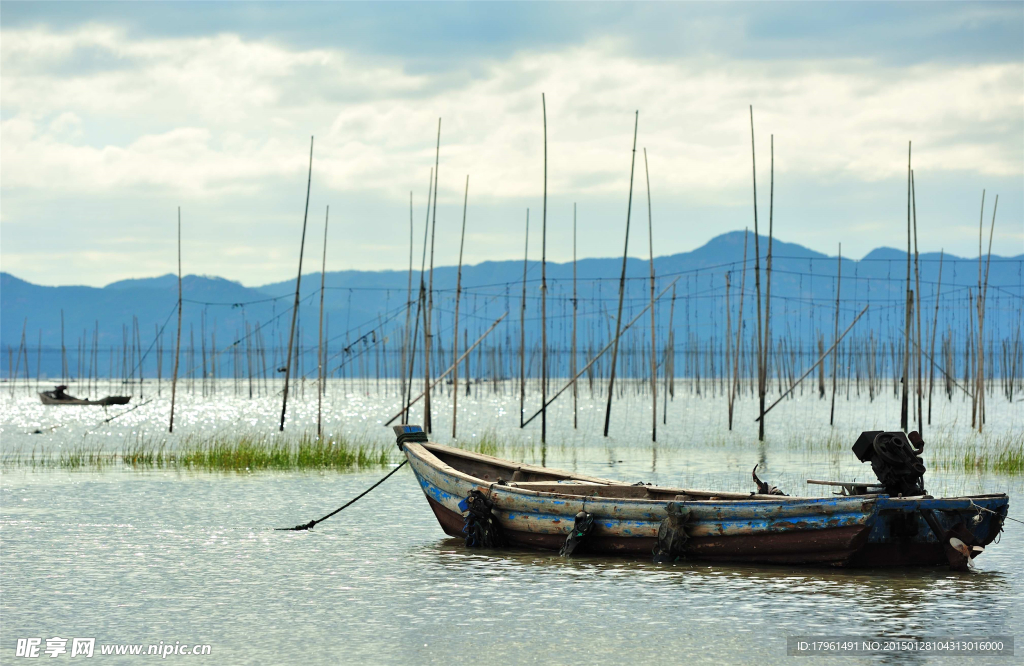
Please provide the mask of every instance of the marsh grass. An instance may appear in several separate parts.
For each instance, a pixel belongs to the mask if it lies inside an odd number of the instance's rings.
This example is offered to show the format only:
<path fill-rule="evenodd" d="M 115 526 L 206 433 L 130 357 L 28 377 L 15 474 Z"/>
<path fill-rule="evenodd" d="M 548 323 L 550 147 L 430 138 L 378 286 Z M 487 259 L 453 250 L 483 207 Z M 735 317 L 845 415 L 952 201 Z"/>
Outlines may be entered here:
<path fill-rule="evenodd" d="M 995 435 L 979 435 L 973 432 L 966 436 L 961 435 L 954 437 L 949 433 L 940 431 L 932 436 L 932 453 L 926 460 L 930 460 L 932 468 L 957 472 L 991 472 L 1010 475 L 1024 474 L 1024 433 L 1003 433 Z"/>
<path fill-rule="evenodd" d="M 320 438 L 307 432 L 295 436 L 283 436 L 261 433 L 220 433 L 208 435 L 191 434 L 174 443 L 138 435 L 125 439 L 120 453 L 87 448 L 83 445 L 62 448 L 57 452 L 42 452 L 34 449 L 28 454 L 16 453 L 3 456 L 3 466 L 76 470 L 133 469 L 179 469 L 203 471 L 231 471 L 346 470 L 385 466 L 391 463 L 392 453 L 391 447 L 379 443 L 331 435 Z"/>

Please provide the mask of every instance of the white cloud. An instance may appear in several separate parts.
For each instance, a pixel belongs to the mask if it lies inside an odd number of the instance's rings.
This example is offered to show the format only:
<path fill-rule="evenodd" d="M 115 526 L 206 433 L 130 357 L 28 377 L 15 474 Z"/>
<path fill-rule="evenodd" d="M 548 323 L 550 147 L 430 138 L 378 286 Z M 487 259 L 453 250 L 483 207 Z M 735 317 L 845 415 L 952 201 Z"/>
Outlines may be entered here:
<path fill-rule="evenodd" d="M 442 142 L 444 175 L 473 173 L 478 196 L 509 197 L 535 193 L 540 170 L 540 91 L 548 93 L 550 191 L 586 194 L 622 190 L 627 174 L 633 108 L 641 108 L 639 144 L 648 148 L 659 186 L 710 196 L 749 178 L 747 103 L 754 103 L 761 163 L 767 167 L 768 132 L 776 133 L 779 174 L 803 173 L 871 181 L 903 172 L 906 140 L 915 139 L 918 170 L 966 169 L 993 175 L 1022 174 L 1020 109 L 1024 106 L 1024 67 L 1019 63 L 951 66 L 878 67 L 867 61 L 759 62 L 705 58 L 646 60 L 625 56 L 611 40 L 555 52 L 522 52 L 506 61 L 486 63 L 454 86 L 448 74 L 409 75 L 398 62 L 368 62 L 338 49 L 297 50 L 227 34 L 198 38 L 135 40 L 113 28 L 92 25 L 65 34 L 38 29 L 3 31 L 3 145 L 4 186 L 87 190 L 145 185 L 193 194 L 235 191 L 262 179 L 305 169 L 296 127 L 319 133 L 315 163 L 321 181 L 338 190 L 375 190 L 397 195 L 406 191 L 408 178 L 431 162 L 437 115 L 444 116 Z M 89 131 L 116 125 L 147 128 L 121 142 L 96 144 Z M 103 66 L 76 70 L 74 59 L 86 50 Z M 83 141 L 73 142 L 66 130 L 74 124 L 84 128 Z M 447 194 L 456 198 L 460 176 Z"/>
<path fill-rule="evenodd" d="M 569 212 L 574 199 L 594 231 L 581 236 L 580 256 L 617 253 L 628 180 L 634 109 L 640 109 L 636 185 L 643 184 L 642 147 L 648 148 L 656 220 L 687 220 L 666 232 L 665 252 L 683 251 L 723 231 L 748 223 L 750 164 L 748 103 L 755 106 L 760 181 L 767 185 L 769 134 L 775 133 L 777 182 L 786 229 L 817 249 L 831 250 L 845 223 L 856 237 L 842 240 L 857 253 L 885 243 L 890 211 L 900 214 L 908 139 L 913 140 L 922 216 L 936 229 L 928 240 L 948 247 L 961 236 L 962 210 L 929 208 L 928 190 L 950 174 L 1019 180 L 1024 173 L 1024 64 L 921 64 L 899 67 L 862 59 L 756 61 L 707 56 L 639 58 L 614 39 L 594 39 L 581 46 L 521 51 L 501 60 L 468 57 L 462 70 L 423 71 L 396 57 L 372 59 L 340 48 L 300 48 L 228 34 L 172 38 L 135 38 L 114 27 L 92 24 L 65 33 L 38 27 L 0 31 L 0 169 L 4 191 L 5 267 L 28 275 L 40 265 L 36 224 L 81 247 L 81 263 L 71 247 L 61 261 L 74 275 L 97 274 L 96 283 L 139 274 L 138 262 L 169 270 L 152 257 L 170 257 L 167 212 L 180 202 L 207 248 L 191 253 L 196 270 L 259 283 L 291 275 L 294 210 L 301 210 L 310 134 L 316 134 L 312 207 L 333 201 L 332 214 L 361 222 L 344 235 L 344 265 L 372 269 L 393 266 L 403 240 L 409 188 L 415 190 L 417 239 L 439 116 L 443 117 L 441 144 L 441 204 L 461 208 L 464 176 L 471 173 L 470 204 L 491 217 L 471 221 L 467 260 L 519 256 L 522 207 L 539 205 L 543 170 L 540 93 L 547 93 L 550 197 Z M 799 207 L 787 185 L 835 186 L 839 201 Z M 138 250 L 122 256 L 103 243 L 129 229 Z M 1006 243 L 1009 253 L 1020 247 L 1018 235 Z M 819 214 L 840 222 L 820 224 Z"/>

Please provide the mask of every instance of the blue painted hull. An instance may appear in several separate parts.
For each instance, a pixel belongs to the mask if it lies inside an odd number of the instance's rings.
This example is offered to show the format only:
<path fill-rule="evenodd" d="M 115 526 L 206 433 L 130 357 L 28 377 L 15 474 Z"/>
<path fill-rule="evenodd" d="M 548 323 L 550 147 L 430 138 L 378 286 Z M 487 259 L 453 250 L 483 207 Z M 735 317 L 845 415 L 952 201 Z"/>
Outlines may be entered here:
<path fill-rule="evenodd" d="M 459 504 L 474 490 L 482 490 L 494 504 L 493 513 L 510 545 L 555 551 L 563 545 L 578 512 L 585 511 L 595 516 L 594 531 L 586 540 L 586 552 L 632 554 L 649 557 L 657 544 L 658 531 L 671 501 L 688 510 L 686 559 L 797 564 L 846 564 L 865 542 L 875 514 L 876 497 L 793 498 L 736 494 L 736 499 L 677 499 L 683 490 L 595 483 L 572 479 L 549 492 L 530 489 L 531 483 L 501 485 L 457 470 L 434 456 L 432 452 L 452 450 L 436 445 L 405 444 L 407 458 L 441 527 L 451 536 L 462 536 L 464 520 Z M 607 497 L 600 494 L 634 492 L 638 497 Z M 494 459 L 509 466 L 516 464 Z"/>
<path fill-rule="evenodd" d="M 923 511 L 930 511 L 944 531 L 956 530 L 959 526 L 970 534 L 973 545 L 987 546 L 998 537 L 1008 510 L 1008 496 L 1000 494 L 957 498 L 928 499 L 879 497 L 877 508 L 878 514 L 871 527 L 866 544 L 858 552 L 850 563 L 855 566 L 927 566 L 947 564 L 947 557 L 942 543 L 924 517 Z"/>

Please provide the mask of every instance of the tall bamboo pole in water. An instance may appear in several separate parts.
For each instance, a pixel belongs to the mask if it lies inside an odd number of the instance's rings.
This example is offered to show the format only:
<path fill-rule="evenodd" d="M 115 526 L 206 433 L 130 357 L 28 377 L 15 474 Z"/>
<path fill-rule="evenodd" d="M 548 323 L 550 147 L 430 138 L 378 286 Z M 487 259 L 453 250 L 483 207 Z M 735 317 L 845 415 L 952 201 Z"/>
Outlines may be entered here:
<path fill-rule="evenodd" d="M 410 320 L 412 311 L 411 288 L 413 261 L 413 246 L 414 242 L 413 235 L 413 193 L 410 189 L 410 227 L 409 263 L 406 308 L 406 317 L 404 333 L 404 339 L 401 352 L 401 400 L 404 409 L 407 390 L 407 383 L 411 382 L 411 372 L 407 373 L 407 365 L 410 337 Z M 407 419 L 403 419 L 404 424 Z"/>
<path fill-rule="evenodd" d="M 576 246 L 576 203 L 574 203 L 573 230 L 573 299 L 572 303 L 573 309 L 572 332 L 572 354 L 570 366 L 570 371 L 573 377 L 573 426 L 575 430 L 578 426 L 578 390 L 576 377 L 577 363 L 577 269 Z"/>
<path fill-rule="evenodd" d="M 934 352 L 939 307 L 944 253 L 944 249 L 940 253 L 940 259 L 938 279 L 936 290 L 936 300 L 933 323 L 931 333 L 930 351 L 929 358 L 934 359 L 935 351 Z M 933 359 L 930 368 L 929 390 L 928 403 L 928 417 L 927 421 L 930 426 L 931 423 L 932 401 L 932 395 L 934 383 L 935 363 Z"/>
<path fill-rule="evenodd" d="M 739 390 L 739 362 L 742 351 L 741 338 L 743 323 L 743 305 L 745 293 L 745 281 L 748 240 L 748 233 L 745 228 L 744 242 L 743 265 L 741 277 L 740 295 L 737 326 L 735 337 L 735 352 L 733 359 L 732 379 L 728 402 L 729 430 L 732 430 L 735 400 Z M 727 332 L 731 335 L 731 329 Z"/>
<path fill-rule="evenodd" d="M 982 270 L 982 245 L 985 190 L 983 189 L 981 209 L 979 216 L 979 246 L 978 269 L 978 297 L 980 302 L 981 294 Z M 973 371 L 973 381 L 975 384 L 975 389 L 972 396 L 972 428 L 976 426 L 977 420 L 978 395 L 977 376 L 977 365 L 975 365 Z M 974 326 L 972 320 L 971 329 L 971 336 L 972 338 L 979 333 Z M 975 346 L 976 350 L 980 344 L 980 339 Z M 980 312 L 980 303 L 977 303 L 979 309 L 976 311 Z M 972 301 L 972 308 L 976 305 Z M 965 372 L 965 384 L 967 378 Z"/>
<path fill-rule="evenodd" d="M 179 368 L 179 363 L 182 319 L 182 286 L 181 263 L 181 224 L 180 205 L 178 208 L 178 223 L 177 227 L 178 245 L 178 314 L 176 344 L 172 378 L 170 418 L 169 425 L 169 432 L 173 433 L 175 404 L 176 398 L 176 386 Z"/>
<path fill-rule="evenodd" d="M 282 409 L 279 427 L 279 432 L 284 430 L 292 360 L 292 355 L 295 333 L 296 322 L 299 308 L 301 273 L 308 214 L 308 209 L 311 181 L 311 171 L 313 151 L 313 138 L 311 135 L 311 141 L 307 187 L 307 192 L 301 240 L 298 272 L 288 345 L 288 350 L 286 359 Z"/>
<path fill-rule="evenodd" d="M 631 160 L 630 183 L 623 260 L 619 288 L 618 312 L 616 320 L 616 331 L 613 344 L 607 401 L 603 435 L 607 437 L 609 432 L 610 418 L 619 343 L 619 339 L 621 332 L 621 319 L 625 285 L 625 278 L 627 261 L 628 245 L 635 160 L 635 151 L 638 123 L 638 110 L 635 117 L 634 137 Z"/>
<path fill-rule="evenodd" d="M 663 424 L 667 424 L 667 404 L 670 391 L 673 390 L 674 364 L 675 357 L 674 346 L 674 308 L 676 296 L 676 290 L 674 282 L 671 301 L 667 341 L 665 352 L 665 383 L 663 395 L 663 408 L 662 412 Z"/>
<path fill-rule="evenodd" d="M 411 405 L 412 380 L 416 355 L 416 346 L 418 341 L 419 327 L 426 302 L 426 293 L 425 274 L 427 242 L 429 227 L 431 197 L 433 193 L 433 168 L 431 168 L 428 180 L 428 196 L 426 210 L 423 247 L 421 257 L 420 282 L 417 304 L 417 310 L 414 319 L 414 327 L 409 356 L 408 374 L 409 380 L 404 403 L 403 423 L 408 423 L 409 409 Z"/>
<path fill-rule="evenodd" d="M 14 371 L 11 377 L 11 389 L 10 393 L 12 398 L 14 397 L 18 373 L 20 369 L 21 359 L 24 351 L 26 362 L 26 368 L 25 372 L 26 380 L 26 385 L 28 382 L 29 372 L 28 359 L 26 345 L 27 316 L 23 322 L 23 330 L 18 350 L 17 359 L 14 366 Z M 87 342 L 83 341 L 83 348 Z"/>
<path fill-rule="evenodd" d="M 139 376 L 139 396 L 140 402 L 144 400 L 143 377 L 143 359 L 141 345 L 141 336 L 139 330 L 138 321 L 137 317 L 133 316 L 133 323 L 135 331 L 135 342 L 137 360 L 136 367 L 137 365 Z M 205 367 L 205 354 L 202 361 Z M 83 342 L 85 342 L 85 335 L 83 330 Z"/>
<path fill-rule="evenodd" d="M 922 375 L 921 320 L 922 301 L 921 296 L 919 268 L 919 256 L 917 238 L 916 211 L 916 186 L 912 170 L 911 179 L 914 258 L 914 267 L 916 306 L 915 310 L 916 316 L 916 376 L 917 424 L 919 433 L 923 435 L 923 408 Z"/>
<path fill-rule="evenodd" d="M 835 328 L 834 326 L 834 343 L 838 340 L 839 330 L 840 302 L 841 280 L 841 243 L 839 243 L 837 266 L 836 299 Z M 834 414 L 835 398 L 837 386 L 838 346 L 837 342 L 834 346 L 832 356 L 832 391 L 830 413 L 830 426 L 834 426 Z"/>
<path fill-rule="evenodd" d="M 459 342 L 458 337 L 459 311 L 461 296 L 461 282 L 464 239 L 468 199 L 468 191 L 469 175 L 467 175 L 465 189 L 462 228 L 460 236 L 460 245 L 456 295 L 453 332 L 453 358 L 458 359 Z M 458 391 L 458 370 L 457 363 L 453 369 L 453 384 L 452 389 L 453 403 L 452 426 L 452 439 L 456 438 Z M 469 380 L 469 376 L 467 371 L 467 383 Z"/>
<path fill-rule="evenodd" d="M 428 433 L 432 432 L 430 361 L 432 341 L 431 328 L 432 323 L 433 289 L 434 242 L 436 226 L 436 204 L 438 196 L 439 148 L 441 126 L 441 118 L 439 118 L 435 160 L 434 183 L 433 219 L 431 224 L 430 243 L 430 269 L 426 308 L 424 314 L 424 376 L 425 382 L 424 411 L 424 430 Z"/>
<path fill-rule="evenodd" d="M 839 243 L 839 257 L 836 261 L 836 332 L 833 338 L 834 341 L 839 340 L 839 297 L 840 291 L 843 287 L 843 244 Z M 831 406 L 828 411 L 828 425 L 836 425 L 836 379 L 839 366 L 839 345 L 837 342 L 833 348 L 833 400 L 831 400 Z"/>
<path fill-rule="evenodd" d="M 756 185 L 756 156 L 753 117 L 751 104 L 750 109 L 751 128 L 754 214 L 755 240 L 755 281 L 757 305 L 757 376 L 760 413 L 763 414 L 765 398 L 764 363 L 764 352 L 762 335 L 763 329 L 760 269 L 759 234 L 758 223 Z M 759 418 L 759 440 L 764 441 L 764 420 Z"/>
<path fill-rule="evenodd" d="M 65 343 L 64 320 L 64 316 L 63 309 L 61 309 L 61 384 L 67 384 L 68 380 L 68 368 Z"/>
<path fill-rule="evenodd" d="M 767 388 L 768 380 L 767 376 L 768 356 L 772 349 L 770 328 L 770 310 L 771 280 L 773 237 L 773 203 L 774 181 L 774 137 L 770 134 L 770 202 L 768 247 L 766 261 L 766 286 L 765 303 L 764 342 L 765 358 L 762 366 L 763 386 Z M 765 412 L 764 403 L 766 391 L 761 394 L 760 405 L 759 430 L 759 439 L 763 441 L 764 416 Z"/>
<path fill-rule="evenodd" d="M 327 205 L 325 215 L 325 224 L 322 257 L 321 282 L 319 312 L 318 337 L 318 380 L 317 387 L 318 401 L 317 424 L 317 433 L 318 437 L 322 437 L 322 404 L 324 377 L 323 326 L 323 313 L 325 282 L 326 250 L 329 216 L 329 207 Z"/>
<path fill-rule="evenodd" d="M 546 297 L 547 293 L 546 276 L 546 215 L 547 193 L 547 143 L 546 120 L 546 105 L 544 93 L 542 93 L 542 104 L 544 135 L 544 180 L 542 218 L 542 248 L 541 281 L 541 298 L 542 310 L 541 314 L 542 328 L 541 373 L 542 412 L 541 417 L 541 440 L 542 444 L 546 442 L 546 414 L 547 392 L 547 340 L 546 317 Z"/>
<path fill-rule="evenodd" d="M 523 281 L 522 298 L 521 302 L 519 363 L 520 389 L 520 427 L 522 428 L 524 424 L 525 392 L 525 324 L 526 302 L 526 282 L 528 266 L 528 243 L 529 221 L 529 209 L 526 210 L 526 223 L 523 272 Z"/>
<path fill-rule="evenodd" d="M 651 348 L 651 377 L 652 415 L 652 441 L 656 441 L 657 419 L 657 369 L 656 338 L 655 297 L 655 272 L 653 258 L 653 233 L 651 203 L 649 175 L 646 147 L 644 149 L 645 174 L 647 187 L 649 234 L 650 282 Z"/>
<path fill-rule="evenodd" d="M 987 296 L 987 290 L 991 256 L 991 251 L 996 213 L 998 206 L 998 194 L 994 203 L 993 212 L 985 271 L 984 284 L 979 292 L 978 319 L 979 343 L 978 347 L 979 359 L 978 365 L 979 366 L 977 392 L 979 404 L 978 411 L 978 429 L 980 434 L 983 430 L 985 403 L 984 348 L 983 326 Z"/>
<path fill-rule="evenodd" d="M 904 336 L 904 352 L 902 377 L 901 408 L 901 429 L 906 432 L 908 428 L 908 382 L 910 351 L 910 331 L 912 319 L 911 305 L 912 301 L 911 288 L 911 199 L 912 195 L 911 170 L 911 142 L 908 142 L 908 190 L 907 213 L 907 262 L 906 285 L 906 302 Z"/>

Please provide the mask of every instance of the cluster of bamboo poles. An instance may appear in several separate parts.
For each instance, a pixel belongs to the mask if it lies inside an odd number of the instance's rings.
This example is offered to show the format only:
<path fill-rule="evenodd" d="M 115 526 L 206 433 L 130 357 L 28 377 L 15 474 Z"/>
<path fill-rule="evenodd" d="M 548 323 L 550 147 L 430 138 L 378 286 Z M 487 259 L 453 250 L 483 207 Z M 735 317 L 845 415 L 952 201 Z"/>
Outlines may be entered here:
<path fill-rule="evenodd" d="M 746 394 L 757 398 L 759 438 L 764 439 L 765 415 L 781 400 L 815 390 L 802 381 L 817 370 L 817 395 L 824 400 L 831 393 L 830 422 L 834 422 L 836 395 L 866 394 L 872 400 L 886 393 L 890 379 L 893 395 L 901 401 L 901 428 L 930 423 L 936 382 L 950 401 L 958 391 L 972 400 L 972 425 L 980 431 L 984 426 L 986 386 L 995 382 L 1011 403 L 1023 388 L 1024 354 L 1019 322 L 1014 338 L 984 338 L 992 236 L 998 197 L 992 213 L 987 260 L 983 269 L 980 227 L 977 293 L 968 292 L 970 318 L 965 331 L 944 330 L 937 341 L 942 262 L 932 324 L 923 326 L 913 170 L 908 149 L 907 268 L 902 335 L 884 339 L 873 331 L 847 336 L 869 308 L 865 307 L 840 333 L 842 249 L 840 244 L 832 335 L 814 330 L 816 349 L 787 328 L 785 335 L 772 334 L 772 275 L 774 224 L 774 140 L 771 136 L 767 252 L 761 252 L 753 112 L 750 108 L 754 213 L 753 295 L 757 322 L 750 333 L 744 320 L 748 265 L 746 236 L 735 321 L 733 317 L 734 270 L 724 271 L 725 331 L 709 336 L 686 332 L 678 349 L 674 327 L 678 277 L 657 293 L 653 249 L 653 219 L 647 151 L 643 149 L 647 199 L 650 277 L 647 304 L 627 323 L 623 319 L 639 115 L 635 116 L 623 255 L 614 328 L 604 334 L 591 318 L 581 346 L 576 271 L 576 207 L 573 211 L 573 279 L 571 305 L 571 337 L 563 325 L 561 344 L 552 347 L 548 335 L 547 224 L 547 99 L 541 94 L 544 152 L 540 279 L 540 342 L 528 346 L 526 333 L 529 214 L 527 209 L 518 350 L 508 334 L 497 345 L 487 338 L 509 314 L 505 312 L 470 346 L 468 327 L 463 326 L 460 349 L 460 305 L 463 299 L 462 264 L 467 219 L 469 175 L 465 182 L 458 268 L 448 351 L 437 327 L 441 325 L 433 278 L 441 127 L 439 118 L 434 165 L 429 176 L 418 292 L 413 294 L 414 221 L 413 195 L 410 191 L 409 262 L 404 325 L 394 317 L 388 336 L 383 323 L 344 348 L 345 361 L 331 371 L 330 335 L 326 341 L 323 303 L 329 206 L 325 217 L 316 354 L 317 430 L 322 431 L 322 402 L 329 386 L 386 396 L 397 389 L 401 408 L 392 420 L 408 421 L 414 405 L 422 400 L 422 422 L 428 433 L 433 429 L 431 396 L 440 389 L 450 394 L 452 438 L 457 438 L 460 374 L 466 393 L 518 394 L 521 428 L 540 415 L 541 441 L 547 437 L 547 408 L 564 393 L 572 395 L 574 428 L 578 425 L 578 404 L 582 382 L 593 399 L 605 399 L 604 436 L 608 435 L 614 397 L 633 391 L 651 399 L 651 438 L 657 440 L 659 385 L 661 381 L 662 423 L 667 423 L 667 403 L 676 396 L 679 382 L 692 397 L 725 396 L 731 430 L 736 400 Z M 243 320 L 244 331 L 234 331 L 234 341 L 218 352 L 215 322 L 208 344 L 205 312 L 200 321 L 199 358 L 191 325 L 182 373 L 181 213 L 178 209 L 178 318 L 171 377 L 170 428 L 173 432 L 175 400 L 179 375 L 194 396 L 198 382 L 202 396 L 215 396 L 229 360 L 234 394 L 254 398 L 279 394 L 283 400 L 279 428 L 285 427 L 288 399 L 294 373 L 304 398 L 308 375 L 306 361 L 314 350 L 304 345 L 298 311 L 313 162 L 313 142 L 311 138 L 306 200 L 294 301 L 287 341 L 276 332 L 268 345 L 261 324 Z M 144 353 L 137 318 L 130 327 L 124 326 L 119 359 L 109 347 L 108 384 L 115 377 L 142 397 L 144 362 L 153 348 L 157 395 L 163 395 L 164 331 L 158 327 L 153 343 Z M 98 321 L 89 347 L 85 331 L 78 342 L 77 369 L 69 368 L 61 314 L 61 381 L 85 377 L 84 389 L 90 396 L 99 389 Z M 30 383 L 24 327 L 16 362 L 9 345 L 8 362 L 12 391 L 24 359 L 24 380 Z M 672 291 L 666 334 L 658 341 L 657 304 Z M 540 394 L 540 407 L 531 417 L 526 395 L 532 390 Z M 649 344 L 640 319 L 649 310 Z M 36 379 L 38 390 L 42 348 L 40 331 Z M 422 390 L 416 395 L 415 379 L 422 379 Z M 552 392 L 555 376 L 562 385 Z"/>

